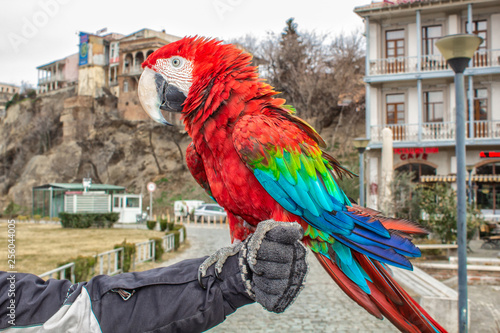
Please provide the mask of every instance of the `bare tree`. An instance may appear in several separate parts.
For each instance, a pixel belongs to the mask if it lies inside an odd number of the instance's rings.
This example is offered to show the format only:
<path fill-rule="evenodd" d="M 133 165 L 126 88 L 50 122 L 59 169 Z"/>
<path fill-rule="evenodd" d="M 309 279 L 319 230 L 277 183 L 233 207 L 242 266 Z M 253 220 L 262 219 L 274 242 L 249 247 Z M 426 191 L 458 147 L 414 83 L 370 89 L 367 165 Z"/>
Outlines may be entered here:
<path fill-rule="evenodd" d="M 259 43 L 254 37 L 246 36 L 236 41 L 254 55 L 256 64 L 260 65 L 260 74 L 267 79 L 276 90 L 282 93 L 280 97 L 284 98 L 296 109 L 297 115 L 307 120 L 319 131 L 326 127 L 330 126 L 337 120 L 344 120 L 353 123 L 352 117 L 345 117 L 346 113 L 350 115 L 353 111 L 362 109 L 360 103 L 364 102 L 364 84 L 362 80 L 364 71 L 364 47 L 360 33 L 342 34 L 332 39 L 327 35 L 310 32 L 300 32 L 297 23 L 292 18 L 286 21 L 286 25 L 283 31 L 279 36 L 270 33 L 267 39 Z"/>

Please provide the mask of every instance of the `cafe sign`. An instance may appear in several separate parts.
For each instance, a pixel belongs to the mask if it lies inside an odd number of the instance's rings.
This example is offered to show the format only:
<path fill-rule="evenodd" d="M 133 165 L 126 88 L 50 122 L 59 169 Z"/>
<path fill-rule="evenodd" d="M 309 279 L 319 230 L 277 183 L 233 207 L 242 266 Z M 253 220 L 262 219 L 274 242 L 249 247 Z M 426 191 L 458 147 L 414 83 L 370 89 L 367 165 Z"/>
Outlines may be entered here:
<path fill-rule="evenodd" d="M 429 154 L 436 154 L 440 151 L 438 147 L 426 147 L 424 148 L 394 148 L 394 153 L 398 155 L 400 155 L 400 159 L 403 160 L 414 159 L 418 159 L 427 160 Z"/>

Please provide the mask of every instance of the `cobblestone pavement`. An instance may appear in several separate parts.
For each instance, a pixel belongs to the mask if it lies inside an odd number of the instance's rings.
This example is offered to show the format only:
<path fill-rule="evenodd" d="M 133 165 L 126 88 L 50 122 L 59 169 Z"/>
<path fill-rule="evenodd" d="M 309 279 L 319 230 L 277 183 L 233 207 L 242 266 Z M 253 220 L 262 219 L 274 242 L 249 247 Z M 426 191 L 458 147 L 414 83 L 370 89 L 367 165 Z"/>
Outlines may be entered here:
<path fill-rule="evenodd" d="M 248 305 L 239 309 L 222 323 L 208 332 L 212 333 L 241 332 L 378 332 L 399 332 L 387 319 L 379 320 L 373 317 L 344 294 L 330 278 L 313 256 L 308 255 L 310 270 L 305 287 L 294 304 L 284 313 L 279 315 L 268 312 L 257 304 Z M 500 292 L 500 286 L 483 285 L 469 286 L 468 291 L 470 314 L 470 332 L 487 332 L 496 333 L 500 332 Z M 230 244 L 229 232 L 227 228 L 217 228 L 188 226 L 187 231 L 189 246 L 174 258 L 161 264 L 166 266 L 185 259 L 199 257 L 210 254 L 222 247 Z"/>
<path fill-rule="evenodd" d="M 310 271 L 307 277 L 307 284 L 294 304 L 281 315 L 268 312 L 258 304 L 252 304 L 241 308 L 227 318 L 225 322 L 210 330 L 211 333 L 239 332 L 372 332 L 398 332 L 389 321 L 374 318 L 345 295 L 330 278 L 313 256 L 309 254 Z M 187 233 L 190 247 L 174 259 L 167 261 L 163 265 L 169 265 L 184 259 L 198 257 L 210 254 L 219 248 L 230 244 L 229 233 L 228 229 L 188 226 Z"/>

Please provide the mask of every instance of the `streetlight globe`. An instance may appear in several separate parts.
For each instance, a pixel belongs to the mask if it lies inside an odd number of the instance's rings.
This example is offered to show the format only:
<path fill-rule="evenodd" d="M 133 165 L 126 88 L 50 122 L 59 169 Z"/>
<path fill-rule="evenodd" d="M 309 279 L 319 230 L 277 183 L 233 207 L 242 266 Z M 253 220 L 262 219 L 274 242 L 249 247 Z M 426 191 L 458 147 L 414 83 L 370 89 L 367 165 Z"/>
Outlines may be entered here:
<path fill-rule="evenodd" d="M 453 35 L 450 35 L 440 38 L 435 44 L 443 56 L 456 73 L 460 73 L 464 71 L 469 61 L 473 56 L 478 47 L 482 43 L 483 39 L 473 34 L 457 34 Z"/>
<path fill-rule="evenodd" d="M 353 144 L 354 146 L 360 153 L 365 151 L 370 141 L 369 139 L 361 138 L 357 138 L 353 140 Z"/>

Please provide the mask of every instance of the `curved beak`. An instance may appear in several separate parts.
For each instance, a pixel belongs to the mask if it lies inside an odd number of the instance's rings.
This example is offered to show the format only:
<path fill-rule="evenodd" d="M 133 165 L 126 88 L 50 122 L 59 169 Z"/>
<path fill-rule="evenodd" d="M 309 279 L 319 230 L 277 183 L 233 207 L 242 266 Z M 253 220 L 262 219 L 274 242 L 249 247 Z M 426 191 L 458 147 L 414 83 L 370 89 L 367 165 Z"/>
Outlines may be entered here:
<path fill-rule="evenodd" d="M 173 125 L 166 121 L 161 112 L 161 110 L 173 112 L 181 112 L 183 108 L 183 104 L 186 98 L 183 92 L 173 85 L 168 83 L 164 76 L 147 67 L 146 67 L 141 76 L 139 82 L 138 91 L 139 99 L 144 109 L 151 118 L 155 121 L 165 125 Z"/>

